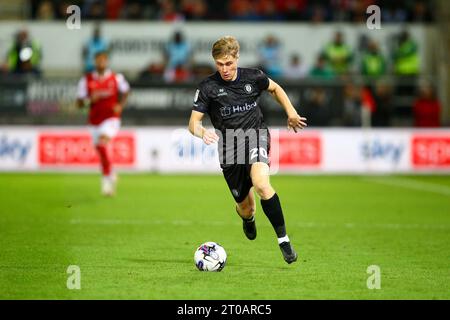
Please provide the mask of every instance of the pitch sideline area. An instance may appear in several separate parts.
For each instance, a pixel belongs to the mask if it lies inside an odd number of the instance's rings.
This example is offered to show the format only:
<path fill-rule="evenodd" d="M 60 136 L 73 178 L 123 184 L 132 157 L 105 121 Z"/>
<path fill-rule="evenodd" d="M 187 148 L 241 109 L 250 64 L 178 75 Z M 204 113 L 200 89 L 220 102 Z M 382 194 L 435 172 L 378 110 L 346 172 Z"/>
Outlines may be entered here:
<path fill-rule="evenodd" d="M 114 198 L 101 198 L 98 175 L 38 174 L 9 174 L 0 174 L 0 230 L 2 251 L 0 255 L 0 299 L 306 299 L 449 299 L 450 276 L 448 269 L 450 242 L 450 176 L 273 176 L 272 182 L 282 201 L 289 234 L 299 254 L 299 262 L 288 266 L 283 260 L 272 229 L 257 202 L 258 239 L 251 242 L 245 238 L 229 192 L 221 176 L 135 175 L 121 175 L 118 195 Z M 226 249 L 228 256 L 227 264 L 221 273 L 198 272 L 194 265 L 192 257 L 197 246 L 207 241 L 219 242 Z M 379 269 L 379 288 L 369 288 L 373 282 L 373 265 Z"/>

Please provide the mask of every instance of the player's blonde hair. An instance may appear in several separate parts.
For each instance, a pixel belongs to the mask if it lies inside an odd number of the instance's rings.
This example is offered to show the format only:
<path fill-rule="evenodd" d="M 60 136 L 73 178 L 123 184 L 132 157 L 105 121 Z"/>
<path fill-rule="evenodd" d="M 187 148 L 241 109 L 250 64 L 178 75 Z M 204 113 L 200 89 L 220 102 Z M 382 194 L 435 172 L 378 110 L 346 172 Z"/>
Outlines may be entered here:
<path fill-rule="evenodd" d="M 212 48 L 212 52 L 211 52 L 214 59 L 218 59 L 223 57 L 230 56 L 237 58 L 239 57 L 239 51 L 240 47 L 238 42 L 236 38 L 232 36 L 224 36 L 219 39 L 213 44 Z"/>

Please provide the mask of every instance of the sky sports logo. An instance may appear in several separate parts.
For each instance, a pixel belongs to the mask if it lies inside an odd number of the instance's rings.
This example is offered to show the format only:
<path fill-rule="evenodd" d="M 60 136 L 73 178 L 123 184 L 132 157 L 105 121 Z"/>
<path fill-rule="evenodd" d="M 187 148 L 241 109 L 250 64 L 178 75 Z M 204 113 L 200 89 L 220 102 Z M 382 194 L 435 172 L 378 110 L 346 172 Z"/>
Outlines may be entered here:
<path fill-rule="evenodd" d="M 256 108 L 257 104 L 256 100 L 255 102 L 254 102 L 250 104 L 246 103 L 243 105 L 228 106 L 220 108 L 220 112 L 223 118 L 228 118 L 237 113 L 247 112 Z"/>
<path fill-rule="evenodd" d="M 376 139 L 376 140 L 367 141 L 361 145 L 361 153 L 364 160 L 375 160 L 379 159 L 382 160 L 386 160 L 394 164 L 398 164 L 403 154 L 405 147 L 403 142 L 396 143 L 392 142 L 384 142 L 381 140 Z"/>
<path fill-rule="evenodd" d="M 29 141 L 22 141 L 18 139 L 13 139 L 6 135 L 2 135 L 0 138 L 0 159 L 10 159 L 17 162 L 21 163 L 25 162 L 30 151 L 32 146 L 32 142 L 28 140 Z"/>

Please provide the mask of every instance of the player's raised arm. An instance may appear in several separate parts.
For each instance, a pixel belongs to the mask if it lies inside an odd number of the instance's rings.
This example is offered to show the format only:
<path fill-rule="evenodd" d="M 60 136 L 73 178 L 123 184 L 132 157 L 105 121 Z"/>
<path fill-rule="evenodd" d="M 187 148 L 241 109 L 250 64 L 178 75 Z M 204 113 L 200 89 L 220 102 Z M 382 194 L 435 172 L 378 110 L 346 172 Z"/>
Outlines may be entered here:
<path fill-rule="evenodd" d="M 269 85 L 267 89 L 271 95 L 275 97 L 275 99 L 279 102 L 286 112 L 288 118 L 287 123 L 288 129 L 293 129 L 296 133 L 298 129 L 302 129 L 307 126 L 306 122 L 306 118 L 300 116 L 295 109 L 290 101 L 290 100 L 283 88 L 273 80 L 269 79 Z"/>
<path fill-rule="evenodd" d="M 189 122 L 189 131 L 195 136 L 200 138 L 208 145 L 212 143 L 217 142 L 219 139 L 218 135 L 212 130 L 208 130 L 202 126 L 202 121 L 204 114 L 204 113 L 193 110 L 191 113 L 191 116 Z"/>

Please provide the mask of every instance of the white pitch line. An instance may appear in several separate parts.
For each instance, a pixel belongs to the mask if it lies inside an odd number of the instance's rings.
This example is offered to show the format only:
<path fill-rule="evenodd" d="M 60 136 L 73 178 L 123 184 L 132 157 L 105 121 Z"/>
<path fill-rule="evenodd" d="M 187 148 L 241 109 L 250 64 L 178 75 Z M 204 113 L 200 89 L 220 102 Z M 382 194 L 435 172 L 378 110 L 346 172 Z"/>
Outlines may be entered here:
<path fill-rule="evenodd" d="M 362 180 L 369 182 L 375 183 L 392 186 L 401 187 L 414 190 L 434 193 L 446 196 L 450 196 L 450 187 L 433 183 L 427 182 L 421 182 L 405 178 L 395 178 L 391 177 L 386 179 L 380 178 L 365 178 Z"/>
<path fill-rule="evenodd" d="M 398 230 L 402 229 L 406 230 L 411 229 L 446 230 L 450 229 L 450 225 L 442 224 L 412 224 L 390 223 L 326 223 L 304 222 L 291 222 L 289 225 L 300 228 L 314 229 L 323 228 L 334 228 L 357 229 L 394 229 Z M 73 219 L 68 222 L 75 225 L 161 225 L 165 224 L 170 225 L 184 226 L 195 225 L 226 226 L 234 226 L 241 225 L 239 221 L 235 222 L 211 221 L 206 222 L 185 220 L 173 220 L 169 221 L 155 220 L 131 220 L 109 219 Z"/>
<path fill-rule="evenodd" d="M 189 220 L 172 220 L 168 221 L 158 220 L 157 219 L 153 220 L 148 220 L 128 219 L 124 220 L 118 219 L 72 219 L 68 222 L 71 224 L 82 224 L 105 225 L 160 225 L 165 224 L 178 225 L 180 226 L 197 224 L 220 225 L 237 225 L 240 223 L 228 223 L 220 221 L 210 221 L 206 222 L 196 221 L 196 222 Z"/>

